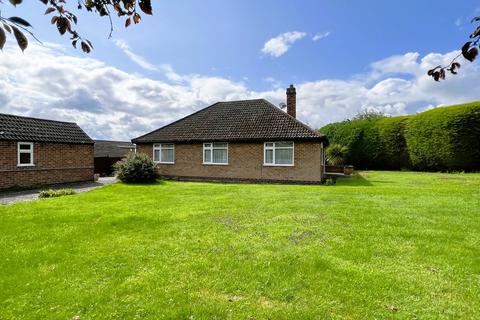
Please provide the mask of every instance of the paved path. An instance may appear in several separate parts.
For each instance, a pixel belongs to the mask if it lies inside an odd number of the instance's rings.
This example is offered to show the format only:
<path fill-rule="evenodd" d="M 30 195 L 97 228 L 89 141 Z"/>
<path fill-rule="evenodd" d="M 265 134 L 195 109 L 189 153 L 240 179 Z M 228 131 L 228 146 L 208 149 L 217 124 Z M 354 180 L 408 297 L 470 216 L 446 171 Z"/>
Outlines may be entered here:
<path fill-rule="evenodd" d="M 19 202 L 32 201 L 38 199 L 38 195 L 40 191 L 47 189 L 53 189 L 70 188 L 74 189 L 77 193 L 81 193 L 85 192 L 116 182 L 116 178 L 112 177 L 103 177 L 98 180 L 99 181 L 93 182 L 73 183 L 57 185 L 52 186 L 41 189 L 28 190 L 22 191 L 0 192 L 0 205 L 12 204 Z"/>

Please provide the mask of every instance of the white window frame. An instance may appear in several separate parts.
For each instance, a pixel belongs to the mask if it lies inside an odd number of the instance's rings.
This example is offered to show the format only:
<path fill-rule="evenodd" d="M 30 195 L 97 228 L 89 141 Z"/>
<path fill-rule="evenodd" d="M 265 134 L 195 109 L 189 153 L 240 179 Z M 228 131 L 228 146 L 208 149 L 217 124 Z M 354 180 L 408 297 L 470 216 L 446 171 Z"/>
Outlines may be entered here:
<path fill-rule="evenodd" d="M 175 144 L 171 143 L 155 143 L 157 144 L 153 144 L 153 151 L 152 158 L 154 162 L 154 163 L 161 164 L 175 164 Z M 171 162 L 161 161 L 162 157 L 162 150 L 173 150 L 173 161 Z M 155 161 L 155 151 L 159 150 L 159 160 L 157 161 Z M 173 147 L 166 147 L 166 145 L 170 145 Z"/>
<path fill-rule="evenodd" d="M 24 167 L 35 166 L 34 161 L 34 143 L 32 142 L 18 142 L 17 145 L 17 166 L 20 167 Z M 21 154 L 30 154 L 30 163 L 26 164 L 21 164 L 20 162 L 20 158 Z M 28 150 L 21 150 L 20 147 L 22 145 L 29 145 L 30 149 Z"/>
<path fill-rule="evenodd" d="M 270 141 L 268 142 L 264 142 L 264 166 L 272 166 L 289 167 L 293 167 L 295 162 L 295 143 L 292 141 Z M 292 143 L 292 147 L 291 148 L 287 147 L 280 147 L 277 149 L 292 149 L 292 163 L 290 164 L 276 164 L 276 148 L 277 150 L 276 144 L 278 143 Z M 273 158 L 272 156 L 273 163 L 267 163 L 266 160 L 266 151 L 268 150 L 273 150 Z M 267 147 L 267 143 L 270 144 L 274 143 L 272 147 Z"/>
<path fill-rule="evenodd" d="M 202 149 L 203 156 L 202 154 L 203 160 L 203 164 L 206 165 L 229 165 L 229 146 L 228 142 L 208 142 L 204 143 L 203 144 L 203 151 Z M 213 162 L 213 150 L 215 149 L 219 149 L 226 150 L 227 152 L 227 156 L 226 158 L 227 162 L 225 163 L 221 163 Z M 211 162 L 206 162 L 205 157 L 205 152 L 206 150 L 210 150 L 211 154 Z M 223 148 L 214 148 L 214 144 L 217 143 L 225 143 L 227 147 Z M 210 147 L 206 147 L 207 144 L 209 144 L 212 146 Z"/>

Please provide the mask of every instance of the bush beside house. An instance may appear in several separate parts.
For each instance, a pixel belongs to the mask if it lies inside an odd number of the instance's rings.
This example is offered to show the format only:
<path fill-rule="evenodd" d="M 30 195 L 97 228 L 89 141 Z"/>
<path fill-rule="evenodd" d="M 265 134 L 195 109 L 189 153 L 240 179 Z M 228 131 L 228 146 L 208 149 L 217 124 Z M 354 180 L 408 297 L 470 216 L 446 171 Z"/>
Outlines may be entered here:
<path fill-rule="evenodd" d="M 128 183 L 148 183 L 155 182 L 158 177 L 158 174 L 155 167 L 155 164 L 152 159 L 145 154 L 141 153 L 136 154 L 130 154 L 124 159 L 118 162 L 114 165 L 116 174 L 118 178 L 123 182 Z"/>
<path fill-rule="evenodd" d="M 362 169 L 387 169 L 392 170 L 405 169 L 428 170 L 480 170 L 480 101 L 456 106 L 438 108 L 411 116 L 389 117 L 346 121 L 338 123 L 330 124 L 320 129 L 322 133 L 326 134 L 330 142 L 345 145 L 350 151 L 346 162 Z"/>

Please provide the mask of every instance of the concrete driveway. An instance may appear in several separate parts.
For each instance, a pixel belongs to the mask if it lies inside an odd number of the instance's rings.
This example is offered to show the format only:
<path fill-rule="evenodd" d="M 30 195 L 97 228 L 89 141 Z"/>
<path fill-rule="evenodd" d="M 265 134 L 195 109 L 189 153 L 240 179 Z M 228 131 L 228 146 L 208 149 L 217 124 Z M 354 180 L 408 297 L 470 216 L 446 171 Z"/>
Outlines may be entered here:
<path fill-rule="evenodd" d="M 37 200 L 39 192 L 43 190 L 50 189 L 55 189 L 70 188 L 74 189 L 76 193 L 81 193 L 93 190 L 100 187 L 117 182 L 118 180 L 114 177 L 103 177 L 98 180 L 99 181 L 93 182 L 73 183 L 56 185 L 40 189 L 27 190 L 23 191 L 0 192 L 0 205 L 6 205 L 21 202 Z"/>

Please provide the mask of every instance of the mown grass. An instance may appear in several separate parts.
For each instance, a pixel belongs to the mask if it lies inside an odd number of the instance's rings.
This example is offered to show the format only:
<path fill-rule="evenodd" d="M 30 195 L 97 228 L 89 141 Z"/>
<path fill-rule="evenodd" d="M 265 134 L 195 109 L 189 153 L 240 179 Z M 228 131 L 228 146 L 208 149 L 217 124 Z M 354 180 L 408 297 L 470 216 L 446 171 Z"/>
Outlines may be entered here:
<path fill-rule="evenodd" d="M 153 185 L 113 185 L 85 194 L 0 207 L 0 319 L 71 319 L 77 315 L 82 319 L 429 319 L 480 319 L 480 174 L 451 174 L 388 172 L 365 172 L 355 179 L 341 181 L 335 186 L 304 186 L 163 182 Z"/>

